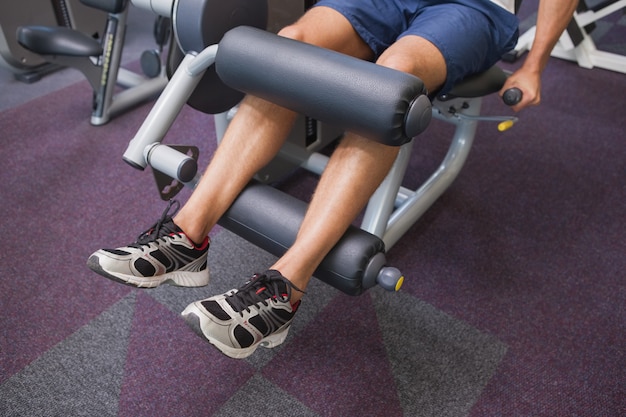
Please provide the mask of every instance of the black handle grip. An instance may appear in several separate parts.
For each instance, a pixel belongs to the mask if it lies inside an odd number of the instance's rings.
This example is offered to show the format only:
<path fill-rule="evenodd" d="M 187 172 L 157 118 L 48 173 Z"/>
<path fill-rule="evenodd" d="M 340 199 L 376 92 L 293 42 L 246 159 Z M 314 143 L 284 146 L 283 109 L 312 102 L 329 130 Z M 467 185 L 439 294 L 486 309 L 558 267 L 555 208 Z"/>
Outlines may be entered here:
<path fill-rule="evenodd" d="M 522 91 L 518 88 L 514 87 L 505 91 L 502 97 L 503 100 L 506 105 L 511 106 L 518 104 L 521 101 L 522 97 Z"/>

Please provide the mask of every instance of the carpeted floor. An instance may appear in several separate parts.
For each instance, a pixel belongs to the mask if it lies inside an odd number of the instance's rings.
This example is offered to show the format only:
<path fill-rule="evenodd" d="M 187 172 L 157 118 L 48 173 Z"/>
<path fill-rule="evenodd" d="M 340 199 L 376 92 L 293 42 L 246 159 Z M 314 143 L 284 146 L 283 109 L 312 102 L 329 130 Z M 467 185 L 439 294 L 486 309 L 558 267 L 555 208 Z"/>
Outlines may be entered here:
<path fill-rule="evenodd" d="M 210 254 L 211 282 L 207 288 L 137 290 L 104 279 L 85 268 L 86 257 L 97 248 L 129 243 L 158 217 L 165 206 L 159 199 L 149 171 L 139 172 L 122 163 L 121 154 L 151 107 L 147 104 L 99 128 L 88 125 L 91 95 L 87 82 L 79 82 L 0 112 L 2 250 L 0 254 L 0 415 L 7 416 L 444 416 L 560 416 L 611 417 L 626 415 L 626 313 L 626 121 L 624 117 L 626 76 L 614 72 L 583 69 L 572 63 L 554 59 L 545 72 L 542 106 L 522 112 L 520 124 L 502 134 L 491 123 L 481 123 L 473 151 L 458 180 L 390 252 L 387 259 L 408 277 L 402 291 L 394 295 L 377 288 L 352 298 L 314 279 L 286 343 L 274 350 L 260 349 L 247 360 L 228 359 L 195 335 L 178 316 L 187 303 L 238 286 L 253 272 L 267 266 L 274 257 L 222 229 L 214 229 Z M 203 167 L 216 147 L 212 119 L 186 107 L 164 142 L 199 145 Z M 416 146 L 406 184 L 415 185 L 434 169 L 446 151 L 452 128 L 435 121 Z M 316 182 L 311 174 L 299 173 L 282 187 L 295 195 L 307 195 Z M 484 104 L 484 114 L 510 113 L 494 96 Z"/>

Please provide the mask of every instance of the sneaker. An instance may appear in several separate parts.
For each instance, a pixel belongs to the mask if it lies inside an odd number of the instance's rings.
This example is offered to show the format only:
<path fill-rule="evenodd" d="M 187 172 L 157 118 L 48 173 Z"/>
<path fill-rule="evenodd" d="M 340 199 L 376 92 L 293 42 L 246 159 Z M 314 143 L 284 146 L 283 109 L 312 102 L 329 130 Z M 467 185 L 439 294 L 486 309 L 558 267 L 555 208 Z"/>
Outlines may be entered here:
<path fill-rule="evenodd" d="M 206 339 L 226 355 L 232 358 L 245 358 L 252 354 L 258 346 L 272 348 L 282 344 L 287 336 L 290 326 L 300 302 L 291 305 L 290 298 L 292 289 L 302 292 L 276 270 L 269 270 L 262 274 L 255 274 L 251 280 L 239 289 L 192 303 L 181 313 L 186 322 L 197 334 Z"/>
<path fill-rule="evenodd" d="M 158 221 L 150 228 L 139 236 L 136 242 L 124 247 L 113 249 L 101 249 L 93 253 L 89 258 L 87 262 L 88 267 L 95 272 L 112 280 L 137 287 L 148 288 L 156 287 L 163 283 L 186 287 L 195 287 L 207 285 L 209 281 L 209 271 L 207 267 L 207 256 L 210 243 L 208 236 L 200 246 L 195 245 L 173 221 L 172 217 L 181 205 L 176 201 L 172 200 Z M 175 207 L 173 213 L 168 214 L 173 205 Z"/>

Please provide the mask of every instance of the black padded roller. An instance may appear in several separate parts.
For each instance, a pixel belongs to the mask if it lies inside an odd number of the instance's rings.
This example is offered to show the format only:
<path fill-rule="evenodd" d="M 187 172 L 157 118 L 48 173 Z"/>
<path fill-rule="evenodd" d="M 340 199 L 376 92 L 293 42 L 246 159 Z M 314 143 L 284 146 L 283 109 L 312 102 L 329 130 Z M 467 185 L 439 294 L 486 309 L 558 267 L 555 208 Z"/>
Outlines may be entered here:
<path fill-rule="evenodd" d="M 293 244 L 307 208 L 306 203 L 267 185 L 251 182 L 244 190 L 230 208 L 219 221 L 220 225 L 276 256 L 281 256 Z M 317 278 L 349 295 L 359 295 L 365 290 L 377 284 L 377 277 L 384 264 L 384 244 L 381 239 L 361 229 L 352 226 L 326 257 L 314 274 Z"/>
<path fill-rule="evenodd" d="M 431 106 L 422 81 L 412 75 L 332 51 L 282 37 L 254 28 L 242 26 L 233 29 L 226 33 L 220 43 L 216 58 L 216 71 L 220 78 L 231 87 L 262 98 L 329 124 L 338 126 L 377 141 L 398 146 L 407 142 L 426 128 L 431 118 Z"/>

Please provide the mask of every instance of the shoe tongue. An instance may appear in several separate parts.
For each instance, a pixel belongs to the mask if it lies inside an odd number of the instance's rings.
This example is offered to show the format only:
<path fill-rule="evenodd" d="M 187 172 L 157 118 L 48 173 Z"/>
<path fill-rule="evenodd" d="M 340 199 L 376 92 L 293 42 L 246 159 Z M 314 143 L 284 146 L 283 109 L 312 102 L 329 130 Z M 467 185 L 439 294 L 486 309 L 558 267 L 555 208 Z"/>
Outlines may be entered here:
<path fill-rule="evenodd" d="M 180 206 L 179 202 L 175 200 L 170 200 L 168 206 L 162 214 L 160 219 L 147 230 L 140 234 L 136 240 L 135 244 L 143 245 L 170 234 L 180 233 L 184 232 L 173 222 L 173 216 L 178 210 Z M 169 213 L 173 206 L 173 210 L 171 214 Z"/>
<path fill-rule="evenodd" d="M 180 229 L 171 219 L 159 225 L 155 224 L 154 227 L 149 230 L 145 235 L 153 240 L 174 233 L 182 233 L 182 229 Z"/>
<path fill-rule="evenodd" d="M 278 293 L 272 295 L 276 295 L 281 296 L 288 293 L 288 284 L 287 286 L 288 281 L 283 277 L 281 273 L 275 270 L 269 270 L 264 273 L 268 282 L 271 281 L 272 287 L 278 290 Z"/>
<path fill-rule="evenodd" d="M 284 279 L 275 279 L 279 277 L 282 278 L 282 275 L 276 271 L 269 271 L 254 277 L 251 281 L 238 291 L 231 297 L 225 299 L 234 310 L 239 312 L 241 309 L 237 306 L 245 299 L 244 303 L 255 304 L 266 300 L 273 297 L 283 298 L 288 296 L 288 289 Z"/>

